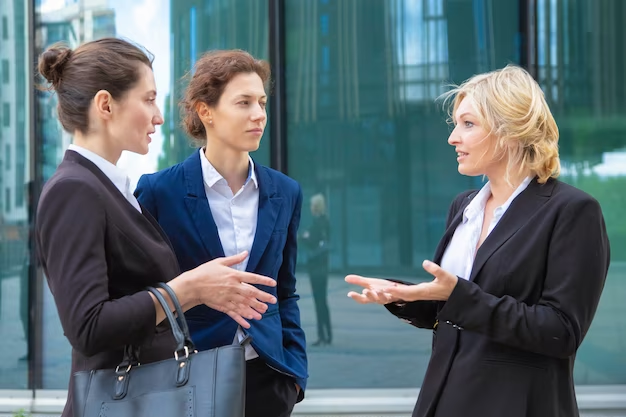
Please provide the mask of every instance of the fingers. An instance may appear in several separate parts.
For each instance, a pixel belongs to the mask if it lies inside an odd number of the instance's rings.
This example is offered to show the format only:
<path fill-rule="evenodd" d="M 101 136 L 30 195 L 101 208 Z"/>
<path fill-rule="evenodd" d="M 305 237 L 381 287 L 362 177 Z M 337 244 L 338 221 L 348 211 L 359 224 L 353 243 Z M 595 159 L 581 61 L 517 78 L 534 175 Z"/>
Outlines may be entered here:
<path fill-rule="evenodd" d="M 268 307 L 266 303 L 261 302 L 256 299 L 249 299 L 248 303 L 250 307 L 256 311 L 261 314 L 263 314 L 267 311 Z"/>
<path fill-rule="evenodd" d="M 369 302 L 376 303 L 380 304 L 381 302 L 380 297 L 379 297 L 377 292 L 372 290 L 366 289 L 365 288 L 362 292 L 363 295 L 368 298 Z"/>
<path fill-rule="evenodd" d="M 387 304 L 398 301 L 401 299 L 399 298 L 394 296 L 388 292 L 378 292 L 379 299 L 381 300 L 381 304 Z"/>
<path fill-rule="evenodd" d="M 370 304 L 371 302 L 367 297 L 359 293 L 352 291 L 351 291 L 346 295 L 351 298 L 357 302 L 361 304 Z"/>
<path fill-rule="evenodd" d="M 367 288 L 371 285 L 371 279 L 358 275 L 352 274 L 345 276 L 345 281 L 350 284 L 362 286 L 362 287 Z"/>
<path fill-rule="evenodd" d="M 249 297 L 245 295 L 241 294 L 233 294 L 231 297 L 231 302 L 238 306 L 240 305 L 244 307 L 253 309 L 261 314 L 265 313 L 268 309 L 268 305 L 266 303 L 262 302 L 257 299 L 253 297 Z"/>
<path fill-rule="evenodd" d="M 226 307 L 222 311 L 234 319 L 239 317 L 243 320 L 262 320 L 262 314 L 256 311 L 249 305 L 248 300 L 242 300 L 240 301 L 230 301 L 226 302 Z"/>
<path fill-rule="evenodd" d="M 241 284 L 237 289 L 237 293 L 241 295 L 246 298 L 252 299 L 256 299 L 262 302 L 273 304 L 277 303 L 276 297 L 268 293 L 250 285 L 245 283 L 241 283 Z"/>
<path fill-rule="evenodd" d="M 239 304 L 233 303 L 233 308 L 234 308 L 233 312 L 248 320 L 262 320 L 262 315 L 258 312 L 245 303 L 243 304 Z"/>
<path fill-rule="evenodd" d="M 359 275 L 351 274 L 345 277 L 346 282 L 363 287 L 362 293 L 351 291 L 347 295 L 357 302 L 363 304 L 375 303 L 380 304 L 387 304 L 396 300 L 390 294 L 386 293 L 387 289 L 397 287 L 396 283 L 383 279 L 363 277 Z"/>
<path fill-rule="evenodd" d="M 246 298 L 240 295 L 236 295 L 232 300 L 227 303 L 229 308 L 223 310 L 226 314 L 234 320 L 241 326 L 247 329 L 251 327 L 247 320 L 262 320 L 262 313 L 267 312 L 267 305 L 262 303 L 257 300 Z"/>
<path fill-rule="evenodd" d="M 350 274 L 345 277 L 345 281 L 351 284 L 358 285 L 365 288 L 369 288 L 373 286 L 377 286 L 382 287 L 387 286 L 393 284 L 391 282 L 384 279 L 374 278 L 369 278 L 354 274 Z"/>
<path fill-rule="evenodd" d="M 236 277 L 240 282 L 244 283 L 262 285 L 273 287 L 277 286 L 276 285 L 276 281 L 274 279 L 264 276 L 253 273 L 241 271 L 237 271 Z"/>
<path fill-rule="evenodd" d="M 399 298 L 391 295 L 387 290 L 396 287 L 388 287 L 384 289 L 368 290 L 363 290 L 363 294 L 371 301 L 383 305 L 388 304 L 392 302 L 397 301 Z"/>
<path fill-rule="evenodd" d="M 229 267 L 240 263 L 244 261 L 248 255 L 248 251 L 244 251 L 240 253 L 232 256 L 220 258 L 215 259 L 215 262 Z"/>
<path fill-rule="evenodd" d="M 377 291 L 368 289 L 364 289 L 361 294 L 353 291 L 348 292 L 348 297 L 349 297 L 361 304 L 372 304 L 370 303 L 383 304 L 381 305 L 387 304 L 393 301 L 389 294 L 387 294 L 381 291 Z"/>
<path fill-rule="evenodd" d="M 440 266 L 435 263 L 428 260 L 424 260 L 422 265 L 424 269 L 425 270 L 432 275 L 436 277 L 442 270 Z"/>
<path fill-rule="evenodd" d="M 250 324 L 242 317 L 238 314 L 231 311 L 229 311 L 225 313 L 239 324 L 242 328 L 248 329 L 250 328 Z"/>

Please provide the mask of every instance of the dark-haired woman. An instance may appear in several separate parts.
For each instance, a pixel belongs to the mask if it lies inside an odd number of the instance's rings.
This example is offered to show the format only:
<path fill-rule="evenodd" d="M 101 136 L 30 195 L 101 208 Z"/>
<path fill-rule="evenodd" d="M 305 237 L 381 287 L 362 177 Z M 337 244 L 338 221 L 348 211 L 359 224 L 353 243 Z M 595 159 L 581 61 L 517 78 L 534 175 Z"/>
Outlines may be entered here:
<path fill-rule="evenodd" d="M 296 401 L 303 398 L 307 375 L 307 364 L 304 333 L 300 326 L 300 315 L 297 303 L 295 268 L 297 247 L 296 243 L 302 202 L 302 193 L 299 185 L 288 176 L 254 162 L 248 153 L 258 149 L 267 121 L 265 85 L 270 76 L 268 63 L 253 58 L 243 50 L 209 52 L 198 60 L 182 103 L 184 125 L 188 134 L 203 144 L 187 160 L 166 170 L 141 177 L 136 191 L 139 201 L 154 216 L 170 238 L 182 269 L 191 270 L 208 260 L 246 250 L 251 256 L 232 266 L 236 270 L 253 272 L 274 278 L 277 286 L 265 289 L 277 297 L 278 303 L 269 307 L 262 320 L 246 330 L 221 312 L 204 305 L 193 309 L 186 314 L 193 340 L 200 349 L 210 349 L 250 335 L 253 339 L 246 352 L 247 365 L 246 416 L 270 417 L 289 416 Z"/>
<path fill-rule="evenodd" d="M 155 102 L 156 91 L 151 58 L 137 46 L 119 39 L 109 38 L 87 43 L 73 50 L 58 45 L 50 48 L 39 57 L 39 70 L 58 96 L 58 117 L 65 130 L 73 135 L 73 142 L 56 172 L 44 187 L 37 210 L 36 239 L 43 267 L 56 303 L 63 329 L 72 346 L 72 375 L 77 371 L 116 367 L 122 360 L 124 347 L 129 344 L 140 348 L 142 364 L 171 357 L 175 344 L 169 327 L 161 323 L 166 315 L 153 295 L 143 289 L 158 282 L 169 282 L 186 310 L 202 303 L 226 313 L 244 328 L 250 327 L 246 319 L 259 319 L 275 297 L 249 284 L 275 285 L 272 279 L 228 267 L 240 262 L 248 255 L 244 252 L 202 264 L 181 274 L 176 258 L 164 234 L 147 210 L 141 207 L 130 191 L 128 177 L 115 166 L 123 150 L 147 154 L 150 136 L 164 120 Z M 63 417 L 72 417 L 72 381 Z"/>

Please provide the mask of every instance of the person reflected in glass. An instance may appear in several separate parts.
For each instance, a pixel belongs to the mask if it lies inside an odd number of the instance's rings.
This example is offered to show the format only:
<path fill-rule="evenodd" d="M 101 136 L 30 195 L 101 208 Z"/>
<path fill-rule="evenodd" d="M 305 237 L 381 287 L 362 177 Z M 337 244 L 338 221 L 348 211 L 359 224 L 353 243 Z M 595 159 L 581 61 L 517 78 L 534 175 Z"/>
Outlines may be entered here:
<path fill-rule="evenodd" d="M 146 155 L 152 134 L 164 121 L 156 102 L 157 92 L 149 53 L 128 41 L 112 38 L 103 38 L 72 49 L 58 44 L 49 48 L 39 57 L 39 70 L 58 97 L 58 117 L 64 129 L 73 135 L 73 141 L 53 176 L 45 184 L 38 204 L 35 231 L 38 254 L 58 311 L 63 330 L 72 347 L 72 362 L 68 398 L 62 417 L 73 417 L 73 374 L 78 371 L 115 368 L 122 362 L 126 345 L 139 347 L 141 364 L 173 358 L 176 343 L 162 307 L 146 287 L 167 281 L 185 310 L 203 304 L 224 312 L 244 328 L 250 327 L 248 320 L 259 320 L 276 298 L 253 285 L 275 286 L 274 279 L 230 268 L 248 257 L 244 250 L 229 257 L 220 257 L 182 273 L 166 236 L 156 221 L 137 201 L 129 189 L 129 178 L 116 165 L 123 150 Z M 160 290 L 168 301 L 167 292 Z"/>
<path fill-rule="evenodd" d="M 579 416 L 574 387 L 574 359 L 595 314 L 605 282 L 610 261 L 610 248 L 600 203 L 586 193 L 558 180 L 560 165 L 558 150 L 558 129 L 539 85 L 524 69 L 512 65 L 496 71 L 475 76 L 446 94 L 455 126 L 447 141 L 455 150 L 460 174 L 470 176 L 486 176 L 489 180 L 480 190 L 463 192 L 453 201 L 448 214 L 445 231 L 432 260 L 423 261 L 423 269 L 435 279 L 414 285 L 397 281 L 349 275 L 345 281 L 362 287 L 361 291 L 347 294 L 358 303 L 383 303 L 391 313 L 419 328 L 433 331 L 432 354 L 413 414 L 414 417 L 501 416 L 562 417 Z"/>
<path fill-rule="evenodd" d="M 253 272 L 271 277 L 276 283 L 276 288 L 265 289 L 277 298 L 278 303 L 270 307 L 259 322 L 246 329 L 218 310 L 202 306 L 189 311 L 186 315 L 193 341 L 199 349 L 212 349 L 251 336 L 251 344 L 246 346 L 246 417 L 289 416 L 295 403 L 302 400 L 308 376 L 305 335 L 300 323 L 295 271 L 297 250 L 297 237 L 302 205 L 302 190 L 296 181 L 253 160 L 248 153 L 258 150 L 267 122 L 267 99 L 266 86 L 270 79 L 269 64 L 241 50 L 208 51 L 197 60 L 181 103 L 183 126 L 188 135 L 198 141 L 200 146 L 185 161 L 157 173 L 141 176 L 135 193 L 138 199 L 160 224 L 168 235 L 183 270 L 190 270 L 208 260 L 246 250 L 250 256 L 231 266 L 236 270 Z"/>
<path fill-rule="evenodd" d="M 310 208 L 312 216 L 312 222 L 308 230 L 304 231 L 302 235 L 302 239 L 307 252 L 307 264 L 311 285 L 316 314 L 318 339 L 311 345 L 316 346 L 330 345 L 332 342 L 332 329 L 330 315 L 327 298 L 329 265 L 329 240 L 330 236 L 329 221 L 326 211 L 326 202 L 323 194 L 316 194 L 310 198 Z"/>

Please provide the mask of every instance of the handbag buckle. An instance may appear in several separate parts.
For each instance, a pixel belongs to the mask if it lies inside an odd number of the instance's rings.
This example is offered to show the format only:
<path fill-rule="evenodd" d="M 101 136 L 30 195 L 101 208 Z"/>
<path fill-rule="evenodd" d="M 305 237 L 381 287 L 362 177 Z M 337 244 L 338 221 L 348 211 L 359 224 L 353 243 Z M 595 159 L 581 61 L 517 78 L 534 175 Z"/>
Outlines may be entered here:
<path fill-rule="evenodd" d="M 132 364 L 129 364 L 127 368 L 124 372 L 125 374 L 129 372 L 131 370 L 132 366 Z M 117 374 L 121 373 L 119 372 L 120 370 L 120 366 L 117 366 L 115 372 Z"/>
<path fill-rule="evenodd" d="M 120 370 L 120 366 L 124 367 L 122 363 L 121 365 L 117 366 L 115 371 L 116 375 L 115 387 L 114 388 L 113 399 L 117 400 L 121 400 L 126 396 L 128 389 L 129 376 L 129 372 L 132 368 L 132 364 L 129 364 L 125 370 Z"/>
<path fill-rule="evenodd" d="M 185 355 L 185 359 L 188 359 L 189 355 L 189 350 L 188 346 L 184 346 Z M 178 361 L 179 361 L 179 356 L 178 351 L 175 351 L 174 354 L 175 360 Z M 181 358 L 182 360 L 182 357 Z"/>

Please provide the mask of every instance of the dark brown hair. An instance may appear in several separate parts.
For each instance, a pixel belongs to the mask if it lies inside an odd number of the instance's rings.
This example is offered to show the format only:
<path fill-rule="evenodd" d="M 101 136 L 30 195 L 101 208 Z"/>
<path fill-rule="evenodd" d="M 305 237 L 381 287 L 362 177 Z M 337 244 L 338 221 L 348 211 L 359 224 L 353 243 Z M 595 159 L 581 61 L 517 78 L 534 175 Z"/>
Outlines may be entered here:
<path fill-rule="evenodd" d="M 216 106 L 226 86 L 235 75 L 242 73 L 257 73 L 267 89 L 271 73 L 269 64 L 265 61 L 256 59 L 245 51 L 236 49 L 234 50 L 218 50 L 205 53 L 196 63 L 183 99 L 180 103 L 182 124 L 183 129 L 192 137 L 201 141 L 206 140 L 206 131 L 195 109 L 197 104 L 203 102 L 210 106 Z"/>
<path fill-rule="evenodd" d="M 127 41 L 115 38 L 104 38 L 86 43 L 73 50 L 61 44 L 51 45 L 39 58 L 38 69 L 41 75 L 52 85 L 48 88 L 56 91 L 58 98 L 58 117 L 65 130 L 70 133 L 78 131 L 84 134 L 88 132 L 89 124 L 88 115 L 91 102 L 98 91 L 107 90 L 115 100 L 120 100 L 125 94 L 137 84 L 141 75 L 140 68 L 142 63 L 152 68 L 153 55 L 138 46 Z"/>

